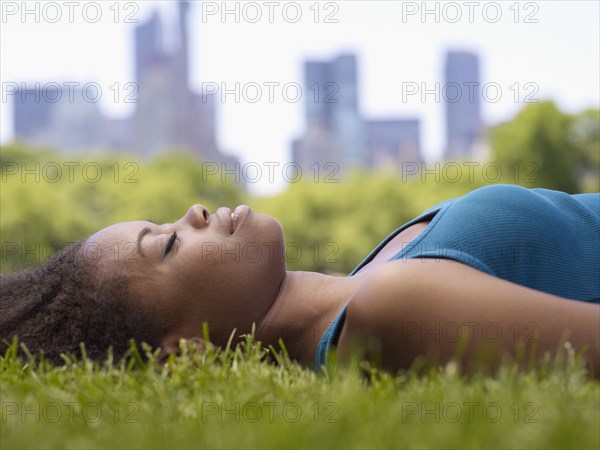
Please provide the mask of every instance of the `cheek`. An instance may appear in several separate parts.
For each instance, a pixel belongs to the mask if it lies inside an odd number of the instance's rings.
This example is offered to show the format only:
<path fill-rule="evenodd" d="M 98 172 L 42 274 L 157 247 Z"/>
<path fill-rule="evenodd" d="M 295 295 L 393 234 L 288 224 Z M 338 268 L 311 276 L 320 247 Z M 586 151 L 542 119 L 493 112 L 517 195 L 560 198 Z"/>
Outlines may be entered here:
<path fill-rule="evenodd" d="M 171 275 L 154 273 L 151 279 L 147 278 L 137 283 L 132 291 L 132 295 L 139 303 L 140 308 L 167 329 L 170 329 L 175 326 L 180 322 L 182 313 L 186 302 L 185 295 L 185 290 L 182 291 L 174 282 L 176 278 Z"/>
<path fill-rule="evenodd" d="M 255 274 L 262 271 L 266 268 L 272 268 L 279 267 L 284 260 L 284 249 L 281 240 L 268 240 L 262 241 L 255 239 L 221 242 L 200 254 L 196 254 L 187 259 L 186 263 L 178 271 L 177 277 L 198 283 L 220 279 Z"/>

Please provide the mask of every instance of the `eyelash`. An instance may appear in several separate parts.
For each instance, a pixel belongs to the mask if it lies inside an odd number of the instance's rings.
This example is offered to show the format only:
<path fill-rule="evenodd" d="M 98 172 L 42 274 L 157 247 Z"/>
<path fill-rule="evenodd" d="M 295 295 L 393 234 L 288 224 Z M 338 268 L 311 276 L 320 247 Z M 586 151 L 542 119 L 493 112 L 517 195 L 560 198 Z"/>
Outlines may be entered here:
<path fill-rule="evenodd" d="M 176 232 L 174 232 L 169 239 L 169 240 L 166 247 L 165 254 L 164 253 L 165 257 L 171 250 L 174 245 L 177 236 Z"/>

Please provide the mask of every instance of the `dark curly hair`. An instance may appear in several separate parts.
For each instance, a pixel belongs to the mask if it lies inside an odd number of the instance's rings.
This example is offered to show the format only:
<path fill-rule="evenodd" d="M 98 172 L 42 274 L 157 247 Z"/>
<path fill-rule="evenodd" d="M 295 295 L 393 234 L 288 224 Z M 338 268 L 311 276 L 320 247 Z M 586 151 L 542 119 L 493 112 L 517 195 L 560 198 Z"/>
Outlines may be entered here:
<path fill-rule="evenodd" d="M 42 351 L 46 359 L 57 365 L 63 361 L 60 355 L 64 352 L 81 357 L 80 342 L 84 343 L 87 356 L 98 361 L 105 358 L 110 346 L 115 358 L 119 358 L 129 349 L 129 340 L 134 339 L 136 343 L 146 342 L 154 348 L 158 347 L 163 331 L 155 321 L 132 302 L 127 281 L 123 275 L 102 271 L 98 264 L 84 257 L 85 239 L 56 253 L 45 264 L 21 271 L 0 276 L 0 350 L 3 355 L 15 336 L 35 355 Z"/>

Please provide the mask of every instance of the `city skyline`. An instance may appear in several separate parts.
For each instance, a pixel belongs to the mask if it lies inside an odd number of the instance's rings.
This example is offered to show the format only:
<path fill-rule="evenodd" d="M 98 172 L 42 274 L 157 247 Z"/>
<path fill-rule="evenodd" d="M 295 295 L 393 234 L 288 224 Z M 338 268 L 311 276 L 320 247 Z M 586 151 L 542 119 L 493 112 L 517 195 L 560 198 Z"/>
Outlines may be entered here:
<path fill-rule="evenodd" d="M 598 4 L 591 3 L 539 2 L 538 23 L 514 23 L 507 9 L 499 23 L 488 23 L 477 16 L 474 23 L 454 23 L 413 20 L 402 22 L 400 5 L 393 2 L 378 3 L 371 8 L 363 8 L 360 1 L 339 3 L 338 24 L 312 23 L 305 21 L 295 25 L 280 21 L 273 24 L 223 23 L 213 17 L 202 23 L 200 3 L 194 2 L 190 10 L 191 17 L 190 42 L 192 53 L 190 64 L 190 84 L 197 93 L 204 83 L 232 83 L 299 82 L 302 78 L 302 61 L 308 59 L 329 59 L 350 50 L 356 54 L 361 73 L 359 90 L 363 96 L 361 109 L 366 118 L 421 117 L 420 135 L 425 160 L 437 160 L 444 147 L 443 107 L 430 97 L 424 100 L 417 94 L 403 99 L 403 85 L 412 83 L 429 88 L 443 77 L 443 55 L 447 49 L 465 49 L 481 56 L 481 79 L 501 86 L 505 95 L 497 102 L 483 102 L 481 110 L 485 124 L 493 124 L 511 117 L 523 106 L 525 97 L 535 91 L 535 99 L 553 98 L 563 110 L 571 112 L 598 105 Z M 117 81 L 122 85 L 133 80 L 132 46 L 117 43 L 130 42 L 133 25 L 121 23 L 38 24 L 18 21 L 2 23 L 2 81 L 96 81 L 106 90 Z M 304 127 L 304 103 L 284 102 L 278 91 L 276 101 L 254 103 L 219 100 L 217 135 L 225 152 L 239 156 L 242 161 L 287 161 L 290 139 L 301 134 Z M 132 105 L 112 102 L 107 94 L 98 104 L 112 118 L 121 118 L 132 112 Z M 156 2 L 142 3 L 138 17 L 142 23 L 156 7 L 176 20 L 176 8 L 171 4 Z M 8 103 L 3 103 L 2 141 L 10 140 L 11 118 L 6 114 Z M 266 185 L 255 189 L 266 191 L 283 187 Z M 558 36 L 566 33 L 571 36 L 568 44 Z M 102 41 L 92 39 L 98 33 L 103 33 Z M 81 37 L 76 40 L 70 39 L 73 32 Z M 533 83 L 533 87 L 525 89 L 525 83 Z M 41 32 L 44 40 L 35 39 Z M 69 53 L 78 57 L 69 59 Z"/>
<path fill-rule="evenodd" d="M 215 92 L 193 92 L 189 85 L 189 36 L 188 29 L 189 1 L 179 0 L 177 4 L 177 26 L 168 33 L 164 32 L 164 20 L 156 10 L 134 29 L 136 108 L 131 116 L 120 120 L 112 120 L 104 116 L 93 101 L 82 101 L 88 94 L 85 88 L 64 89 L 57 83 L 51 87 L 51 95 L 36 82 L 33 87 L 23 83 L 14 91 L 14 134 L 17 139 L 30 144 L 51 147 L 63 152 L 83 153 L 99 149 L 133 152 L 143 157 L 174 149 L 187 149 L 207 162 L 216 163 L 230 169 L 238 163 L 234 158 L 224 156 L 219 149 L 215 134 Z M 303 84 L 295 86 L 298 92 L 312 93 L 304 96 L 306 132 L 292 141 L 291 160 L 307 170 L 315 164 L 322 166 L 333 163 L 341 173 L 353 166 L 400 170 L 403 163 L 419 163 L 423 161 L 419 140 L 420 118 L 387 117 L 384 121 L 363 116 L 360 106 L 361 94 L 358 88 L 359 68 L 354 52 L 339 54 L 331 61 L 305 60 Z M 443 86 L 450 86 L 455 92 L 450 100 L 443 93 L 447 127 L 446 150 L 440 159 L 477 157 L 473 150 L 484 134 L 480 108 L 479 58 L 476 54 L 463 51 L 447 51 Z M 461 92 L 466 85 L 472 88 L 467 96 Z M 168 49 L 165 43 L 170 41 L 176 42 L 174 48 Z"/>

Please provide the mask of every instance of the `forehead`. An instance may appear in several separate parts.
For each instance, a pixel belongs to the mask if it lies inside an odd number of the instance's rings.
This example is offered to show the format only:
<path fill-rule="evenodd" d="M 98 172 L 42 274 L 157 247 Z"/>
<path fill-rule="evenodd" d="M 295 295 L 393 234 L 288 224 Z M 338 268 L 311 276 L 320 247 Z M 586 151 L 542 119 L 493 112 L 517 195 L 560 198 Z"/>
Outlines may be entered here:
<path fill-rule="evenodd" d="M 124 222 L 111 225 L 97 232 L 89 237 L 88 241 L 97 243 L 101 245 L 110 245 L 119 241 L 127 240 L 131 241 L 135 241 L 137 234 L 144 228 L 152 224 L 148 222 L 140 221 L 131 221 L 127 222 Z"/>
<path fill-rule="evenodd" d="M 133 289 L 153 278 L 148 275 L 154 275 L 153 268 L 148 259 L 142 257 L 138 252 L 138 236 L 141 230 L 147 227 L 157 226 L 147 221 L 130 221 L 115 224 L 100 230 L 87 238 L 82 249 L 82 255 L 85 259 L 96 263 L 98 271 L 104 275 L 109 277 L 114 274 L 124 277 L 128 280 L 129 288 Z"/>
<path fill-rule="evenodd" d="M 87 238 L 83 249 L 84 257 L 97 262 L 106 268 L 114 269 L 116 263 L 123 270 L 122 263 L 138 263 L 142 261 L 141 256 L 137 253 L 138 237 L 141 230 L 153 224 L 143 221 L 132 221 L 130 222 L 124 222 L 112 225 L 101 230 Z M 140 264 L 125 264 L 128 266 L 137 266 Z"/>

